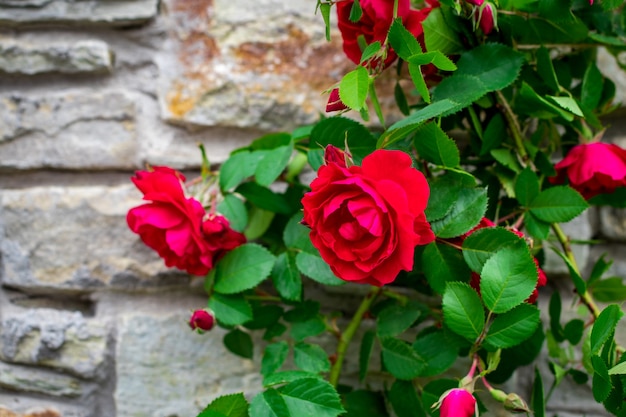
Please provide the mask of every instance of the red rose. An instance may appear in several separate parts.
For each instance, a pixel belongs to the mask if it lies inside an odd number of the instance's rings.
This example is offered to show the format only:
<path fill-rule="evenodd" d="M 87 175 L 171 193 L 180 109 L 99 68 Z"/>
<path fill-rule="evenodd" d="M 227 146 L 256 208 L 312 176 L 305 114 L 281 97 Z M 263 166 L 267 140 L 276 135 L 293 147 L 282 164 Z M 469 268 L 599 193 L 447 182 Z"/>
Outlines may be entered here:
<path fill-rule="evenodd" d="M 197 330 L 200 332 L 208 331 L 212 329 L 215 323 L 215 319 L 212 314 L 204 310 L 197 310 L 193 312 L 193 313 L 189 321 L 189 325 L 192 330 Z"/>
<path fill-rule="evenodd" d="M 474 416 L 476 409 L 476 400 L 470 392 L 462 388 L 457 388 L 444 393 L 444 397 L 441 403 L 440 412 L 440 417 L 469 417 Z"/>
<path fill-rule="evenodd" d="M 143 242 L 158 253 L 165 261 L 166 266 L 178 268 L 194 275 L 206 275 L 213 267 L 216 260 L 225 250 L 229 250 L 241 244 L 244 239 L 242 235 L 229 229 L 226 219 L 216 217 L 210 218 L 203 223 L 206 213 L 200 202 L 192 198 L 186 197 L 181 181 L 185 180 L 183 175 L 168 167 L 153 167 L 151 171 L 138 171 L 132 180 L 139 190 L 144 193 L 144 199 L 152 202 L 132 209 L 127 213 L 127 222 L 131 230 L 139 235 Z"/>
<path fill-rule="evenodd" d="M 339 88 L 335 88 L 330 92 L 329 96 L 325 111 L 328 112 L 339 111 L 344 110 L 349 108 L 341 101 L 339 94 Z"/>
<path fill-rule="evenodd" d="M 599 194 L 611 194 L 616 188 L 626 186 L 626 151 L 617 145 L 598 142 L 578 145 L 571 149 L 564 159 L 555 165 L 557 176 L 548 178 L 551 183 L 562 184 L 569 180 L 569 185 L 581 193 L 585 199 L 589 199 Z"/>
<path fill-rule="evenodd" d="M 483 0 L 467 0 L 467 2 L 475 6 L 479 6 L 475 10 L 474 15 L 474 19 L 478 24 L 484 34 L 487 35 L 492 31 L 495 25 L 494 13 L 494 9 L 492 4 Z"/>
<path fill-rule="evenodd" d="M 354 0 L 336 2 L 338 19 L 338 24 L 343 40 L 343 49 L 348 58 L 358 65 L 361 59 L 362 51 L 358 40 L 361 35 L 367 45 L 377 41 L 383 44 L 393 20 L 393 13 L 394 1 L 388 0 L 360 0 L 362 15 L 358 22 L 351 22 L 349 17 Z M 398 14 L 407 30 L 417 37 L 423 45 L 423 29 L 421 23 L 428 15 L 431 9 L 414 10 L 410 9 L 410 0 L 398 0 Z M 396 53 L 390 48 L 384 63 L 385 68 L 392 64 L 397 57 Z"/>
<path fill-rule="evenodd" d="M 336 275 L 343 280 L 380 286 L 392 282 L 401 270 L 409 271 L 413 268 L 414 246 L 427 244 L 434 240 L 434 235 L 424 215 L 430 191 L 425 178 L 422 173 L 412 167 L 412 159 L 402 151 L 378 150 L 363 159 L 362 166 L 346 167 L 340 163 L 330 162 L 320 167 L 317 178 L 311 183 L 311 191 L 303 196 L 304 222 L 311 228 L 310 239 Z"/>

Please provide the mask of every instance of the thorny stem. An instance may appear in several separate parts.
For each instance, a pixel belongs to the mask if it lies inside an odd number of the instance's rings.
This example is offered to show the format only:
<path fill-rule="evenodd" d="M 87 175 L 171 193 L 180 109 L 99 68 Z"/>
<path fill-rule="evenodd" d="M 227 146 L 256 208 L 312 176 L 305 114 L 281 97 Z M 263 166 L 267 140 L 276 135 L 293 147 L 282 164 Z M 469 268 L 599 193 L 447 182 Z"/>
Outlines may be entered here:
<path fill-rule="evenodd" d="M 498 102 L 502 108 L 506 119 L 513 135 L 513 136 L 517 150 L 521 157 L 524 162 L 528 159 L 527 153 L 523 143 L 524 139 L 522 135 L 520 126 L 516 116 L 505 97 L 504 96 L 501 91 L 496 91 L 496 94 Z"/>
<path fill-rule="evenodd" d="M 365 296 L 345 331 L 340 336 L 336 354 L 336 359 L 331 368 L 329 378 L 329 383 L 335 387 L 337 386 L 343 363 L 347 350 L 349 344 L 360 325 L 365 314 L 369 309 L 376 298 L 382 291 L 382 287 L 372 287 L 371 291 Z"/>

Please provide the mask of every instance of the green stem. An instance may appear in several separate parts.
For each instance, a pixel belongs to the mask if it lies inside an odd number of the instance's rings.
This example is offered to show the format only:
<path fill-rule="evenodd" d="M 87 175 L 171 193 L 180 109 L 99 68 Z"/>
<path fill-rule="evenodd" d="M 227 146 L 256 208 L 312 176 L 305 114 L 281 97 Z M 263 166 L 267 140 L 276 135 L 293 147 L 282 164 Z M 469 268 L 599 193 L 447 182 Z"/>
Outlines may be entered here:
<path fill-rule="evenodd" d="M 496 95 L 499 103 L 504 111 L 504 115 L 507 121 L 512 133 L 515 143 L 518 152 L 522 158 L 523 161 L 527 161 L 528 157 L 526 150 L 524 146 L 524 140 L 519 123 L 515 114 L 511 108 L 508 102 L 504 96 L 501 91 L 496 91 Z"/>
<path fill-rule="evenodd" d="M 383 115 L 379 101 L 377 97 L 376 91 L 374 86 L 374 82 L 372 81 L 369 86 L 369 94 L 376 113 L 383 128 L 384 129 L 386 129 L 385 124 L 384 115 Z"/>
<path fill-rule="evenodd" d="M 580 275 L 580 271 L 571 247 L 569 238 L 563 231 L 559 224 L 553 222 L 552 228 L 565 254 L 575 271 Z M 595 303 L 589 292 L 585 290 L 584 294 L 578 294 L 582 301 L 594 317 L 594 321 L 598 317 L 601 312 Z"/>
<path fill-rule="evenodd" d="M 340 336 L 336 354 L 336 360 L 331 368 L 329 378 L 329 383 L 336 387 L 337 386 L 343 363 L 347 350 L 348 346 L 356 331 L 359 327 L 364 315 L 369 309 L 374 301 L 381 292 L 383 288 L 379 287 L 372 287 L 371 291 L 364 298 L 345 331 Z"/>
<path fill-rule="evenodd" d="M 394 0 L 393 15 L 393 19 L 397 18 L 398 16 L 398 5 L 399 1 L 398 0 Z"/>

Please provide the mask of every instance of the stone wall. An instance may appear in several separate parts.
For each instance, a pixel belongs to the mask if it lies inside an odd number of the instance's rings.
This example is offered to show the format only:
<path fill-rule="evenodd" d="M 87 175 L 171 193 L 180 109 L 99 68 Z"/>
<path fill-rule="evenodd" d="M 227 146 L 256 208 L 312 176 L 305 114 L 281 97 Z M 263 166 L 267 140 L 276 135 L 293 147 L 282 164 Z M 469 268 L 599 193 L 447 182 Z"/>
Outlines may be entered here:
<path fill-rule="evenodd" d="M 0 397 L 0 416 L 129 417 L 194 417 L 207 401 L 223 393 L 258 390 L 257 362 L 239 359 L 223 349 L 221 329 L 199 336 L 185 326 L 191 309 L 204 307 L 206 300 L 196 282 L 164 266 L 162 261 L 129 231 L 124 218 L 128 209 L 140 203 L 140 195 L 128 181 L 133 172 L 148 163 L 192 171 L 199 164 L 198 142 L 203 143 L 213 164 L 224 160 L 229 151 L 267 131 L 286 130 L 315 119 L 326 101 L 320 92 L 334 84 L 349 67 L 336 38 L 326 43 L 321 17 L 314 15 L 314 1 L 301 0 L 0 0 Z M 622 211 L 601 210 L 573 227 L 582 238 L 599 237 L 608 240 L 603 249 L 618 255 L 626 238 L 626 217 Z M 613 267 L 626 276 L 626 260 L 620 260 Z M 625 142 L 623 123 L 613 138 Z M 564 398 L 556 401 L 556 408 L 571 400 Z M 582 254 L 597 257 L 597 249 Z M 588 415 L 603 415 L 593 407 Z"/>

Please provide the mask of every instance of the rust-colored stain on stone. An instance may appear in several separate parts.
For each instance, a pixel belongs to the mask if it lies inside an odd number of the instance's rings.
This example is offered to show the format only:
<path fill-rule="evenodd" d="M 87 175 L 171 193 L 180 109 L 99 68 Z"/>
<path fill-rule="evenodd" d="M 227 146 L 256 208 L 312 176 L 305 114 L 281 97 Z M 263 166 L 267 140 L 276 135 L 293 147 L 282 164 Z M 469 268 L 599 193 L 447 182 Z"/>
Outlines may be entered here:
<path fill-rule="evenodd" d="M 41 409 L 23 414 L 16 413 L 5 408 L 0 406 L 0 417 L 62 417 L 62 415 L 57 411 L 53 409 Z"/>
<path fill-rule="evenodd" d="M 195 98 L 188 97 L 185 93 L 183 87 L 179 84 L 177 84 L 172 91 L 168 94 L 166 99 L 168 107 L 169 112 L 173 115 L 179 118 L 183 116 L 193 108 L 196 102 Z"/>

